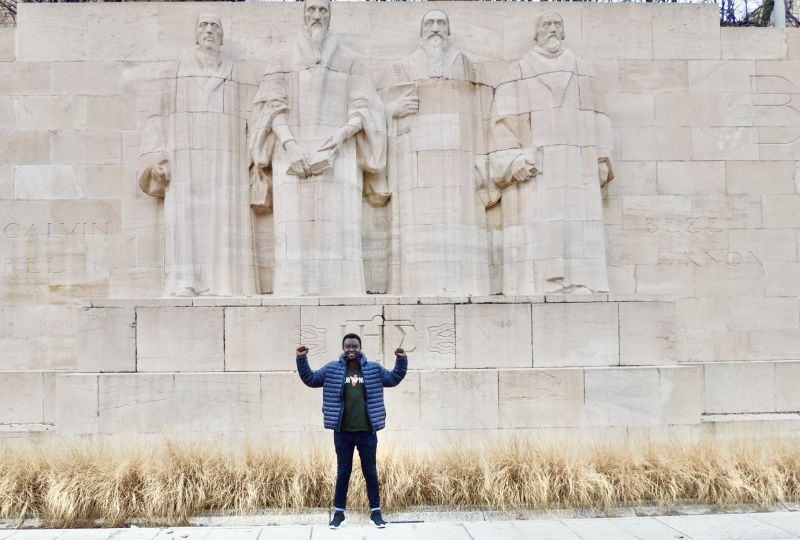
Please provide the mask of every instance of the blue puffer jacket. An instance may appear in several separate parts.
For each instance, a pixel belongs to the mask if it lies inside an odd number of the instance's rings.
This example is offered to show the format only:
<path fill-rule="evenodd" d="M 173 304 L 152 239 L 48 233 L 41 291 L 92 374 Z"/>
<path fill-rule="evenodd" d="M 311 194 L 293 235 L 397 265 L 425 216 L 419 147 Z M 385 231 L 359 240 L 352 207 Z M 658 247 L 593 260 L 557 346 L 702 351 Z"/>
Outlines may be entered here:
<path fill-rule="evenodd" d="M 302 381 L 309 387 L 323 387 L 323 415 L 325 428 L 339 431 L 343 413 L 343 399 L 346 369 L 346 361 L 343 353 L 338 360 L 330 362 L 317 371 L 310 369 L 306 355 L 296 359 L 298 373 Z M 360 360 L 364 381 L 367 405 L 367 412 L 373 431 L 378 431 L 385 427 L 386 412 L 384 404 L 384 394 L 383 387 L 392 387 L 398 385 L 406 376 L 408 361 L 407 356 L 397 357 L 394 369 L 390 371 L 377 363 L 368 361 L 362 353 Z"/>

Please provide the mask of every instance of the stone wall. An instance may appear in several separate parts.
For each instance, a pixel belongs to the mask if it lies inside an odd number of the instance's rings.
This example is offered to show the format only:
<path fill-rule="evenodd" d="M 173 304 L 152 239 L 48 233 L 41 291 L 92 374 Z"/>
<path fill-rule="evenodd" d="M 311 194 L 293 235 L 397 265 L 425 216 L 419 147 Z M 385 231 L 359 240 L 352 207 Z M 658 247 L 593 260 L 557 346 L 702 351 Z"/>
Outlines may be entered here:
<path fill-rule="evenodd" d="M 641 353 L 652 374 L 661 374 L 668 357 L 703 370 L 705 414 L 792 412 L 800 408 L 787 388 L 800 382 L 796 361 L 800 358 L 800 183 L 795 168 L 800 155 L 800 114 L 794 101 L 800 92 L 800 31 L 762 28 L 720 28 L 714 5 L 538 4 L 446 2 L 455 44 L 483 63 L 486 82 L 493 83 L 507 64 L 529 48 L 535 17 L 555 7 L 564 18 L 567 46 L 594 65 L 607 93 L 607 103 L 614 127 L 616 178 L 608 187 L 604 202 L 611 293 L 645 300 L 655 294 L 674 304 L 674 341 Z M 195 15 L 208 10 L 221 15 L 226 32 L 225 48 L 257 74 L 272 46 L 292 38 L 301 24 L 300 4 L 20 4 L 17 29 L 0 28 L 0 381 L 16 399 L 0 400 L 0 425 L 35 424 L 50 430 L 56 419 L 55 388 L 85 388 L 88 398 L 115 384 L 151 387 L 149 382 L 120 375 L 70 375 L 56 383 L 54 373 L 128 370 L 135 326 L 156 325 L 164 307 L 152 312 L 141 303 L 135 308 L 78 312 L 83 299 L 158 297 L 162 288 L 162 241 L 159 203 L 136 190 L 135 173 L 142 122 L 148 110 L 151 83 L 174 64 L 181 49 L 192 45 Z M 386 62 L 409 54 L 417 45 L 420 18 L 431 4 L 342 3 L 333 5 L 332 30 L 365 56 L 375 76 Z M 291 359 L 290 332 L 269 323 L 296 324 L 266 309 L 255 314 L 229 306 L 224 311 L 243 320 L 229 329 L 243 333 L 232 362 L 245 372 L 253 365 L 251 327 L 272 336 L 268 347 Z M 509 377 L 516 365 L 473 365 L 473 357 L 460 357 L 457 347 L 471 347 L 476 336 L 460 333 L 453 358 L 435 360 L 436 370 L 475 369 L 475 377 Z M 111 323 L 119 353 L 98 358 L 82 330 L 94 318 Z M 586 337 L 558 318 L 554 330 L 531 327 L 552 337 L 540 343 L 562 361 L 574 343 Z M 272 374 L 242 375 L 229 382 L 255 400 Z M 218 339 L 224 331 L 222 308 L 210 309 L 216 319 L 191 330 L 204 339 Z M 155 367 L 171 349 L 156 348 L 150 356 L 145 343 L 136 362 Z M 228 348 L 205 357 L 192 356 L 192 367 L 228 360 Z M 619 316 L 602 324 L 638 317 L 622 304 L 586 308 L 615 311 Z M 529 314 L 509 317 L 516 325 L 545 305 L 524 301 L 513 308 Z M 639 355 L 637 340 L 620 340 L 618 358 Z M 259 217 L 259 244 L 269 245 L 269 216 Z M 418 309 L 410 303 L 379 314 L 388 320 Z M 177 385 L 182 374 L 151 375 L 153 384 Z M 489 222 L 497 228 L 500 214 L 490 209 Z M 517 413 L 510 409 L 501 421 L 514 423 Z M 182 327 L 177 312 L 168 314 L 170 323 Z M 269 274 L 269 257 L 263 257 L 261 271 Z M 413 373 L 410 388 L 419 383 L 420 373 Z M 439 317 L 435 309 L 416 316 Z M 526 340 L 513 331 L 507 340 Z M 576 368 L 585 376 L 592 366 Z M 524 377 L 545 377 L 532 371 Z"/>

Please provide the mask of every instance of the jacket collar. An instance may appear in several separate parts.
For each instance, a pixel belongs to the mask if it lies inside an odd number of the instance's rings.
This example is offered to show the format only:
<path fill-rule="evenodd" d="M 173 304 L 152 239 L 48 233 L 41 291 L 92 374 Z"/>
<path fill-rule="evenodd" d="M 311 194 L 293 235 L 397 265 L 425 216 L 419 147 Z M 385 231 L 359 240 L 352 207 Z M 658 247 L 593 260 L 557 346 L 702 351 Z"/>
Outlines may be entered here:
<path fill-rule="evenodd" d="M 360 364 L 362 368 L 367 364 L 367 357 L 362 353 L 361 352 L 360 359 Z M 347 361 L 343 352 L 339 357 L 339 362 L 344 365 L 346 366 L 347 365 Z"/>

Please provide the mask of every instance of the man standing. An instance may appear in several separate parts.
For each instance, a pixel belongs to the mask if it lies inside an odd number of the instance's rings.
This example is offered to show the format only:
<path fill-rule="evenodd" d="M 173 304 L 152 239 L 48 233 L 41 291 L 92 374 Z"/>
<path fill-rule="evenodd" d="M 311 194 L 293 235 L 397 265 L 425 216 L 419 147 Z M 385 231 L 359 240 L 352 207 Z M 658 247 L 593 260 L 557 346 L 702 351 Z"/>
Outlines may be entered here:
<path fill-rule="evenodd" d="M 382 75 L 379 88 L 386 102 L 389 119 L 389 147 L 387 171 L 392 194 L 391 235 L 391 257 L 389 293 L 416 296 L 489 295 L 489 259 L 484 201 L 479 195 L 480 179 L 486 176 L 482 170 L 486 161 L 482 104 L 491 99 L 491 87 L 474 83 L 473 64 L 451 43 L 451 27 L 447 14 L 440 10 L 431 10 L 423 16 L 420 28 L 420 47 L 411 55 L 389 66 Z"/>
<path fill-rule="evenodd" d="M 259 293 L 257 280 L 248 176 L 247 121 L 255 85 L 237 65 L 221 53 L 224 31 L 217 15 L 203 14 L 196 19 L 196 47 L 182 56 L 172 77 L 166 81 L 158 111 L 148 119 L 144 127 L 138 179 L 140 188 L 149 195 L 164 199 L 164 256 L 165 271 L 164 294 L 174 296 L 216 295 L 225 296 L 245 296 Z"/>
<path fill-rule="evenodd" d="M 612 135 L 610 121 L 603 111 L 603 96 L 597 89 L 595 79 L 586 73 L 572 52 L 561 46 L 565 36 L 561 17 L 555 13 L 546 13 L 537 20 L 533 47 L 517 62 L 513 63 L 502 84 L 498 86 L 493 104 L 490 163 L 492 179 L 502 188 L 503 250 L 503 294 L 519 295 L 557 293 L 587 293 L 608 291 L 601 188 L 614 178 L 611 160 Z"/>
<path fill-rule="evenodd" d="M 323 387 L 323 412 L 325 428 L 334 430 L 334 441 L 337 457 L 337 477 L 334 501 L 334 515 L 330 524 L 331 529 L 339 528 L 345 521 L 346 502 L 354 450 L 358 449 L 362 470 L 366 483 L 370 509 L 370 521 L 381 529 L 386 526 L 381 514 L 378 476 L 376 467 L 377 432 L 385 427 L 386 414 L 383 396 L 383 387 L 397 386 L 406 375 L 408 360 L 402 348 L 395 349 L 396 360 L 394 369 L 390 372 L 377 363 L 369 361 L 361 351 L 361 338 L 355 334 L 346 334 L 342 340 L 343 355 L 314 372 L 309 366 L 307 357 L 308 347 L 300 346 L 296 352 L 296 363 L 299 376 L 306 385 L 314 388 Z"/>
<path fill-rule="evenodd" d="M 369 78 L 368 71 L 355 54 L 340 43 L 337 37 L 328 31 L 331 14 L 329 0 L 307 0 L 304 4 L 304 26 L 294 42 L 270 55 L 262 81 L 255 98 L 254 110 L 257 120 L 250 143 L 251 155 L 257 174 L 271 181 L 275 239 L 275 268 L 273 293 L 277 296 L 321 295 L 326 296 L 349 296 L 365 294 L 362 245 L 361 216 L 364 171 L 375 173 L 384 170 L 386 155 L 386 125 L 383 105 Z"/>

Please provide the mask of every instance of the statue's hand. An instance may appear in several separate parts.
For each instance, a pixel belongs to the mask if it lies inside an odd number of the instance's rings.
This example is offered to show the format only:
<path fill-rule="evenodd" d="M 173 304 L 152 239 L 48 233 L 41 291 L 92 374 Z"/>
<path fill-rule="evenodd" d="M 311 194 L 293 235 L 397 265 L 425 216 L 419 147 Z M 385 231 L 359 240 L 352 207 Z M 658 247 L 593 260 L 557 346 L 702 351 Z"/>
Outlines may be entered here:
<path fill-rule="evenodd" d="M 511 163 L 511 176 L 514 182 L 524 182 L 535 176 L 536 170 L 535 163 L 526 157 L 518 157 Z"/>
<path fill-rule="evenodd" d="M 150 169 L 150 173 L 154 180 L 164 186 L 168 185 L 170 181 L 171 175 L 169 168 L 169 164 L 167 160 L 163 160 L 153 165 Z"/>
<path fill-rule="evenodd" d="M 335 156 L 339 154 L 342 146 L 348 137 L 348 133 L 346 129 L 340 129 L 335 132 L 319 147 L 318 151 L 329 151 Z"/>
<path fill-rule="evenodd" d="M 290 164 L 289 169 L 290 173 L 302 178 L 306 178 L 311 176 L 310 166 L 299 145 L 296 140 L 289 140 L 284 146 L 285 151 Z"/>
<path fill-rule="evenodd" d="M 387 104 L 387 110 L 392 118 L 402 118 L 409 115 L 418 113 L 419 107 L 419 99 L 414 96 L 408 96 L 406 97 L 402 97 Z"/>
<path fill-rule="evenodd" d="M 608 164 L 604 159 L 603 161 L 599 161 L 598 166 L 599 179 L 601 188 L 606 186 L 610 181 L 610 169 Z"/>

